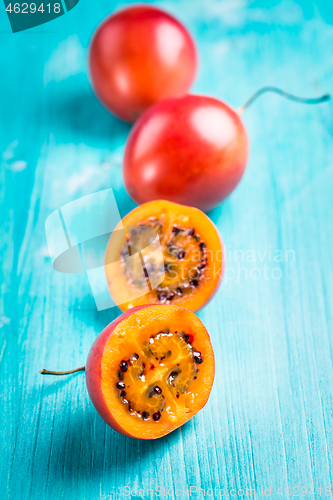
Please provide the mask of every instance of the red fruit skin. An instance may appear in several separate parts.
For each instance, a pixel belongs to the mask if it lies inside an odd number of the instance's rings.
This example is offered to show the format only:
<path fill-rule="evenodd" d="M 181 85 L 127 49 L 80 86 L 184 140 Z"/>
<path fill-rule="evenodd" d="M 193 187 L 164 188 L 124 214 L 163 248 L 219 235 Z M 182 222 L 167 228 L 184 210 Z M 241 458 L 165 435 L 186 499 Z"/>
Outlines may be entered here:
<path fill-rule="evenodd" d="M 238 184 L 244 172 L 248 157 L 248 140 L 245 128 L 238 114 L 226 104 L 212 97 L 193 95 L 186 95 L 181 97 L 164 101 L 156 104 L 146 111 L 135 124 L 129 136 L 125 151 L 123 172 L 126 188 L 131 198 L 139 204 L 156 199 L 163 199 L 199 208 L 204 211 L 212 209 L 227 197 Z"/>
<path fill-rule="evenodd" d="M 126 432 L 117 422 L 114 418 L 107 405 L 101 387 L 101 362 L 104 352 L 106 346 L 117 325 L 132 313 L 149 306 L 150 305 L 139 305 L 125 312 L 109 324 L 98 336 L 91 347 L 86 364 L 85 373 L 87 389 L 91 400 L 96 410 L 108 425 L 116 431 L 126 436 L 132 437 L 130 433 Z"/>
<path fill-rule="evenodd" d="M 197 66 L 197 57 L 194 43 L 190 35 L 183 25 L 170 15 L 162 10 L 151 6 L 142 5 L 123 9 L 107 18 L 96 30 L 91 43 L 89 57 L 89 64 L 92 85 L 98 97 L 107 109 L 124 121 L 133 122 L 147 108 L 154 103 L 161 100 L 182 95 L 187 92 L 194 78 Z"/>

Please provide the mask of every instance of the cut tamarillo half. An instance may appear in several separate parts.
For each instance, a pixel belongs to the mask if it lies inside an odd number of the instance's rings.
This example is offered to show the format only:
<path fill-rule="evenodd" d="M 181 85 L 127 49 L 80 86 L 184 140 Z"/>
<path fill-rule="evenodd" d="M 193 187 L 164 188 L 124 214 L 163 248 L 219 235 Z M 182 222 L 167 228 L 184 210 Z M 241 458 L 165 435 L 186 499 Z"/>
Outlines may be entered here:
<path fill-rule="evenodd" d="M 108 425 L 118 432 L 126 436 L 142 439 L 155 439 L 168 434 L 188 421 L 203 408 L 207 401 L 213 384 L 215 367 L 213 350 L 207 330 L 197 316 L 191 311 L 183 307 L 171 305 L 141 305 L 123 313 L 103 330 L 95 341 L 89 353 L 86 366 L 69 372 L 52 372 L 42 369 L 41 374 L 61 375 L 85 369 L 87 389 L 93 404 L 98 412 Z"/>
<path fill-rule="evenodd" d="M 222 279 L 224 268 L 224 251 L 222 239 L 216 227 L 206 214 L 199 209 L 161 200 L 157 200 L 140 205 L 124 217 L 111 236 L 106 249 L 105 270 L 110 295 L 116 304 L 124 311 L 141 304 L 171 304 L 180 305 L 195 311 L 202 307 L 215 293 Z M 126 238 L 119 238 L 119 231 L 125 231 Z"/>

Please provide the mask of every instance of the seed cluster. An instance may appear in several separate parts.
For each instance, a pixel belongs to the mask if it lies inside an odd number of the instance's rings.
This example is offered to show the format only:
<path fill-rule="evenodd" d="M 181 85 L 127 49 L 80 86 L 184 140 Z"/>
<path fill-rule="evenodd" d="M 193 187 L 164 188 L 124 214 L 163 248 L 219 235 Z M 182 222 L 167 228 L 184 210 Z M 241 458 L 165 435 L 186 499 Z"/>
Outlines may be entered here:
<path fill-rule="evenodd" d="M 134 400 L 136 391 L 137 384 L 145 381 L 145 372 L 146 364 L 139 360 L 139 355 L 135 353 L 128 359 L 122 359 L 119 364 L 119 369 L 117 372 L 118 380 L 115 385 L 119 392 L 119 396 L 124 404 L 126 404 L 129 412 L 141 417 L 145 422 L 151 418 L 156 422 L 160 421 L 165 403 L 162 388 L 156 384 L 147 388 L 143 398 L 140 395 L 141 400 L 140 404 Z M 176 391 L 176 397 L 179 398 L 180 393 L 185 391 L 196 377 L 198 370 L 197 366 L 204 362 L 200 352 L 195 350 L 192 345 L 194 338 L 192 334 L 180 333 L 179 332 L 171 333 L 166 328 L 166 330 L 150 337 L 147 347 L 143 348 L 149 358 L 153 356 L 158 363 L 162 363 L 167 358 L 172 356 L 172 352 L 171 348 L 178 346 L 185 346 L 181 349 L 186 349 L 194 370 L 193 375 L 189 375 L 185 369 L 184 373 L 183 371 L 187 365 L 183 366 L 178 363 L 170 372 L 167 378 L 167 384 L 165 388 L 169 387 Z M 151 409 L 156 408 L 149 413 L 147 405 L 145 410 L 141 408 L 145 400 Z M 153 362 L 149 362 L 149 371 L 154 367 Z M 139 378 L 138 382 L 134 381 Z M 188 379 L 189 376 L 193 378 Z"/>
<path fill-rule="evenodd" d="M 204 270 L 207 266 L 207 251 L 206 244 L 196 232 L 194 228 L 184 228 L 174 225 L 169 233 L 163 231 L 163 223 L 156 218 L 150 218 L 130 230 L 130 236 L 126 246 L 121 249 L 120 253 L 123 264 L 124 272 L 130 282 L 137 287 L 146 287 L 146 280 L 151 278 L 165 275 L 162 283 L 155 291 L 159 303 L 168 304 L 175 299 L 189 293 L 198 287 L 204 276 Z M 146 260 L 142 270 L 141 262 L 137 259 L 132 260 L 125 258 L 129 255 L 141 250 L 151 243 L 152 230 L 159 235 L 164 251 L 165 263 L 161 266 L 152 254 Z M 193 252 L 199 251 L 199 258 L 193 259 Z M 164 242 L 168 238 L 167 244 Z"/>
<path fill-rule="evenodd" d="M 186 254 L 186 248 L 179 248 L 179 237 L 190 236 L 199 247 L 201 254 L 201 260 L 192 271 L 193 277 L 187 281 L 186 280 L 181 284 L 176 282 L 176 287 L 166 287 L 162 285 L 157 288 L 157 297 L 160 303 L 168 303 L 176 296 L 181 296 L 189 290 L 188 285 L 193 289 L 199 286 L 203 271 L 207 264 L 207 249 L 206 245 L 196 233 L 194 228 L 187 229 L 178 227 L 179 226 L 174 225 L 171 232 L 172 236 L 171 240 L 167 245 L 168 254 L 173 257 L 174 257 L 179 261 L 184 261 Z M 168 277 L 174 270 L 174 263 L 170 262 L 166 262 L 164 265 L 164 270 Z M 186 245 L 186 239 L 184 243 Z"/>
<path fill-rule="evenodd" d="M 156 233 L 161 237 L 163 226 L 160 221 L 152 217 L 147 220 L 145 224 L 139 224 L 129 230 L 128 239 L 126 245 L 120 249 L 120 255 L 124 273 L 131 284 L 140 287 L 146 286 L 146 281 L 153 272 L 160 272 L 153 261 L 149 262 L 145 262 L 142 273 L 141 259 L 128 259 L 128 255 L 133 255 L 147 247 L 155 237 Z"/>

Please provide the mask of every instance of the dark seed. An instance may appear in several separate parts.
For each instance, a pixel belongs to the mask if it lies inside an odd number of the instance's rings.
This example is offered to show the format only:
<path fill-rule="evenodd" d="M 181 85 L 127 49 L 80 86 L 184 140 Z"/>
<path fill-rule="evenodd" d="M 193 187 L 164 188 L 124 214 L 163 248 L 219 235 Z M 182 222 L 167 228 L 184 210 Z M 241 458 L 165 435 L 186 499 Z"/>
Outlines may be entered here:
<path fill-rule="evenodd" d="M 133 412 L 133 409 L 130 404 L 129 404 L 128 408 L 129 412 Z"/>
<path fill-rule="evenodd" d="M 195 229 L 194 228 L 190 228 L 188 231 L 188 233 L 191 237 L 192 236 L 195 234 Z"/>
<path fill-rule="evenodd" d="M 177 295 L 182 296 L 183 293 L 181 289 L 178 287 L 176 290 Z"/>
<path fill-rule="evenodd" d="M 203 362 L 203 358 L 201 357 L 201 353 L 196 351 L 194 351 L 193 354 L 194 361 L 198 364 L 201 364 Z"/>
<path fill-rule="evenodd" d="M 143 411 L 142 413 L 142 417 L 145 421 L 146 420 L 149 418 L 149 413 L 147 411 Z"/>
<path fill-rule="evenodd" d="M 147 279 L 149 276 L 146 268 L 144 266 L 143 268 L 144 274 Z"/>
<path fill-rule="evenodd" d="M 117 388 L 121 390 L 125 389 L 126 386 L 125 385 L 123 382 L 118 382 L 116 385 Z"/>
<path fill-rule="evenodd" d="M 162 390 L 159 386 L 155 386 L 154 389 L 155 394 L 159 395 L 162 394 Z"/>
<path fill-rule="evenodd" d="M 178 376 L 178 372 L 174 371 L 170 373 L 169 377 L 169 381 L 173 386 L 173 382 L 174 382 L 176 377 Z"/>
<path fill-rule="evenodd" d="M 197 287 L 199 284 L 198 280 L 196 279 L 191 279 L 189 283 L 190 283 L 191 286 Z"/>
<path fill-rule="evenodd" d="M 128 364 L 127 361 L 123 360 L 122 362 L 121 360 L 119 367 L 120 365 L 120 369 L 122 372 L 126 372 L 128 368 Z"/>
<path fill-rule="evenodd" d="M 202 250 L 202 251 L 206 248 L 206 244 L 203 242 L 201 242 L 199 246 L 200 250 Z"/>
<path fill-rule="evenodd" d="M 155 412 L 153 415 L 153 417 L 154 421 L 158 421 L 161 417 L 161 413 L 158 411 L 159 412 Z"/>
<path fill-rule="evenodd" d="M 133 356 L 135 359 L 139 359 L 139 355 L 136 353 L 135 352 Z"/>
<path fill-rule="evenodd" d="M 173 292 L 169 292 L 171 293 L 167 294 L 166 299 L 170 301 L 174 297 L 174 293 Z"/>
<path fill-rule="evenodd" d="M 126 396 L 126 392 L 123 390 L 122 392 L 121 390 L 120 396 L 124 398 Z"/>
<path fill-rule="evenodd" d="M 194 340 L 194 338 L 192 334 L 188 334 L 190 335 L 186 335 L 188 338 L 189 339 L 185 342 L 192 344 Z"/>
<path fill-rule="evenodd" d="M 178 252 L 177 257 L 179 260 L 184 259 L 185 255 L 185 251 L 183 250 L 182 250 Z"/>
<path fill-rule="evenodd" d="M 167 249 L 169 254 L 172 255 L 174 255 L 176 253 L 177 249 L 175 246 L 169 244 L 168 246 L 167 244 Z"/>
<path fill-rule="evenodd" d="M 123 380 L 124 378 L 124 377 L 123 373 L 119 370 L 117 371 L 117 375 L 119 379 L 119 380 Z"/>
<path fill-rule="evenodd" d="M 200 262 L 202 263 L 199 263 L 197 267 L 199 270 L 205 268 L 206 267 L 206 263 L 204 262 Z"/>
<path fill-rule="evenodd" d="M 176 397 L 179 398 L 179 394 L 176 394 Z"/>
<path fill-rule="evenodd" d="M 172 233 L 176 235 L 177 234 L 179 233 L 180 229 L 176 226 L 175 225 L 172 229 Z"/>
<path fill-rule="evenodd" d="M 163 292 L 158 295 L 158 300 L 162 302 L 163 301 L 166 299 L 167 295 L 165 292 Z"/>
<path fill-rule="evenodd" d="M 188 339 L 189 341 L 190 335 L 189 334 L 185 334 L 184 336 L 183 334 L 183 337 L 186 343 L 187 341 L 188 343 Z"/>
<path fill-rule="evenodd" d="M 200 277 L 200 271 L 196 268 L 192 268 L 190 271 L 190 277 L 191 275 L 193 280 L 194 279 L 198 277 L 199 275 Z"/>

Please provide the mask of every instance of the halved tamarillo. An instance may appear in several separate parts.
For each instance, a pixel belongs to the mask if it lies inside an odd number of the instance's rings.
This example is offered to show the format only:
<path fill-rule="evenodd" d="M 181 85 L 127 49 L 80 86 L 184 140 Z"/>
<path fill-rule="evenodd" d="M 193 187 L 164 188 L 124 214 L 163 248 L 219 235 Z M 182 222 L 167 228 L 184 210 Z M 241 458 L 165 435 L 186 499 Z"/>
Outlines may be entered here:
<path fill-rule="evenodd" d="M 93 404 L 98 412 L 108 425 L 118 432 L 126 436 L 142 439 L 155 439 L 166 435 L 185 423 L 203 408 L 209 397 L 214 378 L 215 367 L 213 350 L 207 330 L 197 316 L 191 311 L 180 306 L 164 305 L 142 305 L 125 312 L 106 327 L 96 339 L 89 353 L 85 369 L 87 389 Z M 71 372 L 52 372 L 42 369 L 41 374 L 67 374 Z"/>
<path fill-rule="evenodd" d="M 170 304 L 180 305 L 195 311 L 204 305 L 216 291 L 222 279 L 224 268 L 224 250 L 222 240 L 217 229 L 208 216 L 198 209 L 162 200 L 156 200 L 139 206 L 125 216 L 111 236 L 106 249 L 105 270 L 110 294 L 116 304 L 124 311 L 141 304 Z M 122 238 L 118 237 L 120 232 L 127 235 Z"/>

